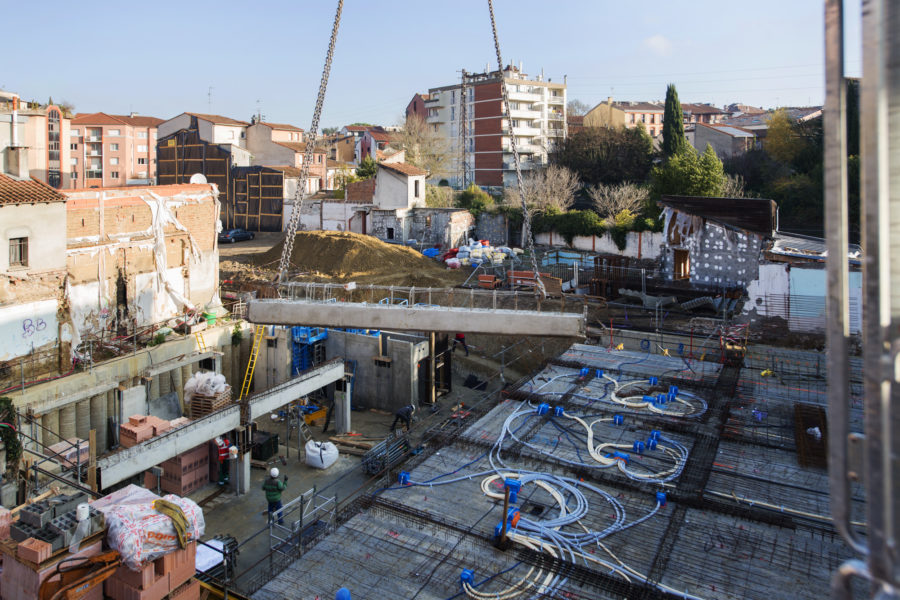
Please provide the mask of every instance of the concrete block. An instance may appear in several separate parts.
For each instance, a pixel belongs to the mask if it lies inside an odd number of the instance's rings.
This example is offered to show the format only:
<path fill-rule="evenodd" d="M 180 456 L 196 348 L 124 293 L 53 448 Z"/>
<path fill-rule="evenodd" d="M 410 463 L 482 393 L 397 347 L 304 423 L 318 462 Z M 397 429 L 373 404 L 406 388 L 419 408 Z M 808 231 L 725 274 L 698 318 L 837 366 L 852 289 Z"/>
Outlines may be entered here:
<path fill-rule="evenodd" d="M 53 554 L 54 553 L 67 547 L 71 541 L 71 535 L 62 535 L 49 531 L 49 529 L 44 529 L 37 532 L 34 537 L 51 545 Z"/>
<path fill-rule="evenodd" d="M 10 527 L 10 535 L 13 540 L 17 542 L 21 542 L 34 536 L 39 530 L 39 529 L 25 522 L 20 519 L 20 521 L 12 523 Z"/>
<path fill-rule="evenodd" d="M 52 506 L 44 500 L 25 507 L 20 511 L 20 520 L 39 529 L 48 524 L 54 517 L 54 510 Z"/>
<path fill-rule="evenodd" d="M 15 508 L 17 505 L 17 485 L 11 482 L 9 483 L 4 483 L 0 488 L 0 504 L 7 508 Z"/>

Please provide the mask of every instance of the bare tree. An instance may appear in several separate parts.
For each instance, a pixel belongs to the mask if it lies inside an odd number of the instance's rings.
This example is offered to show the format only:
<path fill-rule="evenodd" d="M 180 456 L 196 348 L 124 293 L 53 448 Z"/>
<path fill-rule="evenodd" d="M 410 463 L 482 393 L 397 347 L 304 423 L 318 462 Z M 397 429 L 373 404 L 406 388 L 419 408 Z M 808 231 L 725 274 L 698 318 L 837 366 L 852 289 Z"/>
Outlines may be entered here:
<path fill-rule="evenodd" d="M 555 165 L 544 168 L 531 170 L 525 173 L 523 180 L 527 204 L 540 212 L 554 211 L 565 212 L 574 204 L 574 195 L 580 185 L 579 179 L 575 173 L 567 168 Z M 521 201 L 518 187 L 504 189 L 504 203 L 519 205 Z"/>
<path fill-rule="evenodd" d="M 723 187 L 722 196 L 728 198 L 750 198 L 755 196 L 746 190 L 744 178 L 740 175 L 735 175 L 727 174 L 725 182 Z"/>
<path fill-rule="evenodd" d="M 570 116 L 582 116 L 586 114 L 591 108 L 590 106 L 583 102 L 577 99 L 573 99 L 568 102 L 567 107 L 567 111 Z"/>
<path fill-rule="evenodd" d="M 428 126 L 422 116 L 414 115 L 406 118 L 399 131 L 394 134 L 391 145 L 401 150 L 405 150 L 406 162 L 427 170 L 430 178 L 439 178 L 448 175 L 452 161 L 449 142 L 432 128 Z"/>
<path fill-rule="evenodd" d="M 588 193 L 598 213 L 605 218 L 613 218 L 624 209 L 636 214 L 642 209 L 649 196 L 649 190 L 644 187 L 629 183 L 619 184 L 599 184 L 588 189 Z"/>

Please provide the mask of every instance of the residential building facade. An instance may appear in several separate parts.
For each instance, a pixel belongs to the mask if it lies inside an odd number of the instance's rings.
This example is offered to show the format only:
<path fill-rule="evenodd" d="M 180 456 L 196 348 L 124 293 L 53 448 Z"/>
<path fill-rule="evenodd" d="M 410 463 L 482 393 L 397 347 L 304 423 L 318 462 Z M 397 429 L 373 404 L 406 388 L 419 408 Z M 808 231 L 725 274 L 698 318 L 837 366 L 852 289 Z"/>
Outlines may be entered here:
<path fill-rule="evenodd" d="M 700 152 L 704 152 L 708 143 L 720 158 L 729 158 L 743 154 L 757 145 L 757 136 L 754 131 L 734 126 L 719 124 L 694 123 L 693 128 L 693 135 L 691 139 L 692 146 Z"/>
<path fill-rule="evenodd" d="M 70 152 L 68 142 L 71 119 L 61 107 L 54 105 L 29 105 L 21 102 L 17 94 L 3 91 L 0 95 L 0 152 L 5 153 L 4 162 L 7 169 L 11 169 L 14 162 L 17 169 L 27 169 L 28 176 L 48 184 L 55 189 L 62 189 L 70 187 Z M 24 148 L 24 152 L 17 150 L 12 151 L 14 155 L 11 159 L 7 148 Z M 7 159 L 11 161 L 7 166 Z"/>
<path fill-rule="evenodd" d="M 147 185 L 156 182 L 157 160 L 156 154 L 157 126 L 164 120 L 153 117 L 134 114 L 126 115 L 111 115 L 100 112 L 77 115 L 73 118 L 67 143 L 70 151 L 70 166 L 71 188 L 111 187 L 129 185 Z"/>
<path fill-rule="evenodd" d="M 606 102 L 598 104 L 585 115 L 583 123 L 585 127 L 621 127 L 632 128 L 643 124 L 650 136 L 655 138 L 662 133 L 664 106 L 653 102 L 637 102 L 633 101 L 615 102 L 612 97 L 608 97 Z"/>
<path fill-rule="evenodd" d="M 682 103 L 681 105 L 683 116 L 683 120 L 685 125 L 698 123 L 711 124 L 719 123 L 729 117 L 730 113 L 709 104 Z"/>
<path fill-rule="evenodd" d="M 565 82 L 555 83 L 540 76 L 530 78 L 519 68 L 509 65 L 504 70 L 473 74 L 465 73 L 462 82 L 430 89 L 428 94 L 418 94 L 425 109 L 425 122 L 445 139 L 457 164 L 456 172 L 448 178 L 453 186 L 473 182 L 480 186 L 497 188 L 516 184 L 511 139 L 515 136 L 521 167 L 526 170 L 546 165 L 549 155 L 566 135 L 566 108 L 567 94 Z M 505 118 L 502 102 L 501 82 L 506 82 L 511 122 Z M 418 115 L 417 97 L 407 107 L 407 116 Z"/>

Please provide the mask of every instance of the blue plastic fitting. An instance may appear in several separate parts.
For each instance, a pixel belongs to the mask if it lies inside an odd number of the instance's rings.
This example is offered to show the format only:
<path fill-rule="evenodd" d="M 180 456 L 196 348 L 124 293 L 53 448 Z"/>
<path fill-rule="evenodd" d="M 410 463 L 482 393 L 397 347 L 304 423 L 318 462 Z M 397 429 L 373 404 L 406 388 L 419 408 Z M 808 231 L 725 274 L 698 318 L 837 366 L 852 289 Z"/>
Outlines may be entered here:
<path fill-rule="evenodd" d="M 460 576 L 460 583 L 467 583 L 474 586 L 474 574 L 473 570 L 467 569 L 463 569 Z"/>
<path fill-rule="evenodd" d="M 500 536 L 502 532 L 503 524 L 501 523 L 497 525 L 496 525 L 494 529 L 494 534 L 495 538 Z"/>
<path fill-rule="evenodd" d="M 657 440 L 651 437 L 647 442 L 646 446 L 648 450 L 656 450 L 657 446 Z"/>
<path fill-rule="evenodd" d="M 616 425 L 621 425 L 623 424 L 624 420 L 622 415 L 616 414 L 613 418 L 613 424 Z"/>
<path fill-rule="evenodd" d="M 658 394 L 656 398 L 657 402 L 660 404 L 665 404 L 667 401 L 667 396 L 664 394 Z"/>
<path fill-rule="evenodd" d="M 667 394 L 667 398 L 669 402 L 674 402 L 676 399 L 676 394 L 672 392 L 670 392 Z"/>
<path fill-rule="evenodd" d="M 504 484 L 509 490 L 509 501 L 514 504 L 517 500 L 517 495 L 521 488 L 521 482 L 516 479 L 505 479 Z"/>
<path fill-rule="evenodd" d="M 546 415 L 549 410 L 549 404 L 545 403 L 540 403 L 542 404 L 539 404 L 536 410 L 538 415 Z"/>
<path fill-rule="evenodd" d="M 633 451 L 639 454 L 643 454 L 645 447 L 644 442 L 639 440 L 636 440 L 633 444 Z"/>
<path fill-rule="evenodd" d="M 659 504 L 664 507 L 667 503 L 666 494 L 663 492 L 656 492 L 656 499 Z"/>
<path fill-rule="evenodd" d="M 674 385 L 670 385 L 669 388 L 669 393 L 678 395 L 677 394 L 678 392 L 678 387 Z"/>
<path fill-rule="evenodd" d="M 352 600 L 350 592 L 347 588 L 341 587 L 337 592 L 335 596 L 335 600 Z"/>
<path fill-rule="evenodd" d="M 658 383 L 658 378 L 656 377 L 650 377 L 649 380 L 649 384 L 652 385 L 657 385 Z"/>
<path fill-rule="evenodd" d="M 643 397 L 643 401 L 649 403 L 653 403 L 656 401 L 653 396 L 645 395 Z"/>
<path fill-rule="evenodd" d="M 555 408 L 554 406 L 554 415 L 557 416 L 563 416 L 564 411 L 564 407 L 560 406 L 556 406 Z"/>
<path fill-rule="evenodd" d="M 597 378 L 602 378 L 604 375 L 604 371 L 601 369 L 597 369 L 595 372 Z"/>
<path fill-rule="evenodd" d="M 401 471 L 398 476 L 398 483 L 401 485 L 408 485 L 410 481 L 410 473 L 405 471 Z"/>
<path fill-rule="evenodd" d="M 677 351 L 679 355 L 683 355 L 684 354 L 684 350 L 685 348 L 684 343 L 679 343 L 678 346 L 678 351 Z"/>
<path fill-rule="evenodd" d="M 650 438 L 656 441 L 658 441 L 659 440 L 661 436 L 661 432 L 658 430 L 651 430 L 650 434 Z"/>
<path fill-rule="evenodd" d="M 580 376 L 584 377 L 589 375 L 590 370 L 586 367 L 582 367 L 580 370 Z"/>
<path fill-rule="evenodd" d="M 612 457 L 623 460 L 626 463 L 628 463 L 630 457 L 626 454 L 618 451 L 614 451 L 612 455 Z"/>
<path fill-rule="evenodd" d="M 507 517 L 507 522 L 512 526 L 513 519 L 520 513 L 519 509 L 515 508 L 511 508 L 508 510 Z"/>

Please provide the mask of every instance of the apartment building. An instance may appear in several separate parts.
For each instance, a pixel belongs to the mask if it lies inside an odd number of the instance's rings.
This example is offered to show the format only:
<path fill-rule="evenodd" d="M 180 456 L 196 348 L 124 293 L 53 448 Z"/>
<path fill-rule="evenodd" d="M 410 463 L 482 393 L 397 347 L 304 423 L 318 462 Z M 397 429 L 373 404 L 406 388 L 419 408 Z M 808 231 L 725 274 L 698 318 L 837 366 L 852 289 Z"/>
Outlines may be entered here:
<path fill-rule="evenodd" d="M 69 169 L 72 189 L 134 185 L 147 185 L 155 182 L 157 171 L 156 142 L 158 125 L 164 121 L 156 117 L 144 116 L 133 113 L 129 115 L 112 115 L 99 112 L 88 114 L 78 114 L 72 121 L 68 141 L 70 160 Z"/>
<path fill-rule="evenodd" d="M 632 128 L 642 123 L 651 137 L 661 136 L 664 112 L 664 107 L 661 103 L 628 101 L 614 102 L 612 97 L 608 97 L 606 102 L 602 102 L 590 110 L 584 117 L 584 127 L 621 127 Z"/>
<path fill-rule="evenodd" d="M 541 167 L 547 163 L 548 155 L 566 135 L 566 83 L 553 82 L 542 75 L 530 79 L 520 68 L 510 65 L 501 72 L 465 73 L 460 83 L 429 89 L 428 94 L 417 94 L 407 107 L 407 117 L 419 115 L 424 107 L 425 122 L 446 138 L 457 163 L 456 171 L 449 179 L 454 186 L 473 182 L 482 187 L 502 187 L 516 184 L 511 140 L 514 135 L 522 169 Z M 507 86 L 511 123 L 506 120 L 503 110 L 501 84 L 504 80 Z"/>
<path fill-rule="evenodd" d="M 11 92 L 0 92 L 0 152 L 3 156 L 3 169 L 20 177 L 30 177 L 47 184 L 56 189 L 63 189 L 70 186 L 69 164 L 70 156 L 69 145 L 64 141 L 68 139 L 71 119 L 59 106 L 51 104 L 47 105 L 21 102 L 19 95 Z"/>

